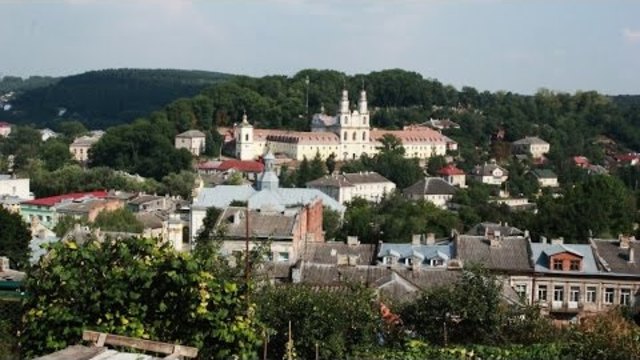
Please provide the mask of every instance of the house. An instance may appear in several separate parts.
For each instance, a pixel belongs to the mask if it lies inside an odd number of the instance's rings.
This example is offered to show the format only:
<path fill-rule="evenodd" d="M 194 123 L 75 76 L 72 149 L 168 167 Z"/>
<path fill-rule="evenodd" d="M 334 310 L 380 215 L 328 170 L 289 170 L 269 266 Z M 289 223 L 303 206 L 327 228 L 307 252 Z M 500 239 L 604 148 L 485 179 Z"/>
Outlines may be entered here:
<path fill-rule="evenodd" d="M 456 192 L 458 190 L 442 178 L 434 177 L 426 177 L 410 186 L 403 191 L 404 196 L 412 200 L 425 200 L 430 202 L 441 208 L 445 208 Z"/>
<path fill-rule="evenodd" d="M 69 216 L 78 219 L 85 219 L 89 222 L 93 222 L 101 211 L 112 211 L 120 209 L 124 206 L 123 202 L 116 199 L 102 198 L 95 198 L 90 196 L 88 197 L 84 197 L 72 199 L 65 199 L 53 206 L 58 217 L 63 216 Z"/>
<path fill-rule="evenodd" d="M 192 155 L 196 156 L 200 156 L 204 152 L 206 143 L 206 135 L 202 132 L 198 130 L 189 130 L 179 134 L 175 136 L 175 149 L 187 149 Z"/>
<path fill-rule="evenodd" d="M 33 199 L 33 195 L 30 191 L 30 178 L 18 178 L 14 175 L 0 174 L 0 196 L 4 195 L 18 198 L 24 200 L 29 200 Z"/>
<path fill-rule="evenodd" d="M 449 119 L 436 119 L 430 118 L 428 122 L 427 121 L 427 125 L 435 129 L 439 130 L 456 129 L 460 129 L 460 125 L 455 122 L 454 122 Z"/>
<path fill-rule="evenodd" d="M 489 202 L 497 204 L 506 206 L 512 211 L 532 211 L 535 213 L 537 210 L 537 204 L 534 202 L 530 202 L 528 198 L 524 197 L 512 197 L 509 196 L 505 197 L 496 197 L 489 199 Z"/>
<path fill-rule="evenodd" d="M 20 205 L 20 212 L 25 222 L 31 223 L 34 218 L 36 218 L 45 226 L 51 230 L 57 223 L 60 214 L 57 211 L 56 205 L 60 204 L 65 201 L 85 199 L 105 199 L 109 194 L 105 191 L 94 191 L 92 192 L 87 192 L 73 193 L 36 199 L 22 202 Z"/>
<path fill-rule="evenodd" d="M 424 269 L 429 269 L 446 268 L 452 256 L 452 243 L 448 241 L 444 244 L 436 244 L 435 235 L 431 233 L 426 235 L 426 239 L 423 241 L 423 235 L 413 235 L 411 243 L 381 243 L 377 254 L 378 264 L 386 266 L 403 266 L 416 271 Z"/>
<path fill-rule="evenodd" d="M 300 257 L 306 244 L 324 241 L 324 234 L 322 228 L 323 209 L 322 200 L 318 199 L 306 205 L 293 207 L 282 210 L 268 209 L 249 209 L 238 207 L 227 207 L 220 215 L 216 223 L 216 228 L 224 228 L 223 242 L 221 250 L 224 255 L 231 255 L 238 252 L 243 252 L 247 246 L 246 241 L 250 242 L 249 247 L 253 248 L 258 242 L 268 242 L 270 248 L 268 258 L 273 261 L 281 263 L 295 263 Z"/>
<path fill-rule="evenodd" d="M 475 180 L 482 183 L 492 185 L 502 185 L 508 178 L 508 171 L 493 162 L 489 163 L 485 163 L 484 165 L 479 165 L 475 166 L 471 173 L 471 177 Z"/>
<path fill-rule="evenodd" d="M 640 155 L 639 153 L 631 152 L 633 153 L 629 153 L 619 154 L 615 155 L 615 159 L 619 166 L 635 166 L 639 164 L 640 162 Z"/>
<path fill-rule="evenodd" d="M 264 164 L 258 161 L 250 160 L 246 160 L 228 159 L 230 160 L 216 161 L 208 161 L 197 165 L 197 169 L 200 174 L 210 175 L 225 174 L 227 178 L 234 173 L 241 173 L 247 180 L 255 181 L 260 173 L 262 173 L 264 169 Z"/>
<path fill-rule="evenodd" d="M 329 175 L 316 179 L 307 183 L 307 188 L 317 189 L 330 196 L 341 204 L 347 203 L 358 197 L 373 202 L 380 202 L 384 196 L 389 194 L 395 190 L 396 185 L 392 182 L 376 172 L 360 172 L 358 173 L 348 173 Z"/>
<path fill-rule="evenodd" d="M 463 170 L 459 169 L 453 164 L 449 164 L 437 171 L 437 175 L 441 177 L 450 184 L 462 188 L 466 188 L 466 176 Z"/>
<path fill-rule="evenodd" d="M 574 156 L 573 158 L 572 156 L 572 161 L 575 166 L 578 167 L 586 169 L 587 168 L 591 165 L 589 160 L 587 157 L 583 156 Z"/>
<path fill-rule="evenodd" d="M 344 206 L 326 194 L 316 189 L 298 188 L 281 188 L 274 167 L 275 157 L 269 152 L 264 156 L 265 168 L 255 184 L 255 188 L 249 185 L 222 185 L 211 188 L 203 188 L 196 192 L 190 211 L 190 238 L 194 239 L 203 224 L 207 209 L 213 207 L 220 209 L 224 209 L 228 207 L 234 202 L 246 203 L 249 208 L 257 210 L 283 211 L 291 207 L 308 205 L 320 198 L 323 205 L 342 214 L 346 211 Z"/>
<path fill-rule="evenodd" d="M 69 148 L 72 155 L 75 160 L 83 163 L 88 161 L 89 155 L 89 149 L 96 143 L 101 139 L 102 133 L 94 133 L 96 134 L 82 136 L 77 138 L 70 144 Z"/>
<path fill-rule="evenodd" d="M 59 136 L 58 133 L 57 133 L 52 130 L 48 128 L 44 128 L 46 129 L 40 129 L 39 131 L 41 135 L 41 140 L 44 142 L 51 138 L 55 138 Z"/>
<path fill-rule="evenodd" d="M 135 213 L 142 212 L 167 211 L 172 210 L 175 206 L 175 200 L 167 196 L 162 196 L 146 194 L 138 194 L 132 198 L 127 200 L 127 207 L 130 211 Z"/>
<path fill-rule="evenodd" d="M 30 225 L 30 231 L 32 235 L 31 240 L 29 244 L 30 252 L 30 264 L 36 264 L 40 259 L 40 258 L 46 254 L 46 251 L 43 247 L 43 245 L 57 242 L 61 239 L 53 231 L 42 224 L 40 222 L 37 218 L 34 218 Z"/>
<path fill-rule="evenodd" d="M 530 243 L 532 260 L 535 267 L 535 290 L 532 294 L 532 302 L 539 304 L 545 313 L 555 320 L 562 323 L 579 321 L 580 318 L 594 313 L 605 312 L 616 306 L 626 306 L 634 304 L 640 285 L 640 273 L 634 257 L 635 250 L 640 248 L 637 242 L 622 237 L 618 240 L 592 240 L 590 244 L 564 244 L 562 239 L 555 239 L 548 244 L 544 238 L 542 243 Z"/>
<path fill-rule="evenodd" d="M 512 148 L 514 153 L 527 154 L 531 155 L 533 159 L 539 159 L 541 158 L 550 151 L 550 144 L 547 142 L 537 137 L 525 137 L 525 138 L 512 142 Z"/>
<path fill-rule="evenodd" d="M 0 121 L 0 136 L 3 137 L 8 137 L 11 132 L 12 129 L 11 124 L 8 123 L 3 121 Z"/>
<path fill-rule="evenodd" d="M 548 187 L 559 187 L 557 175 L 553 171 L 546 169 L 533 169 L 530 173 L 536 180 L 541 188 Z"/>

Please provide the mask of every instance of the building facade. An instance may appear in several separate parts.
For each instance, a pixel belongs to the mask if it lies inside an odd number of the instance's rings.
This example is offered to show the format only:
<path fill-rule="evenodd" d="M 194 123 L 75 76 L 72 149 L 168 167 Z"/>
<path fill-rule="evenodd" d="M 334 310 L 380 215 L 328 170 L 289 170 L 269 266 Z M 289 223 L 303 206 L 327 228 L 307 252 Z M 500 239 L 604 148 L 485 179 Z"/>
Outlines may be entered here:
<path fill-rule="evenodd" d="M 330 175 L 308 182 L 307 187 L 319 190 L 335 199 L 341 204 L 352 201 L 355 198 L 361 198 L 373 202 L 379 202 L 386 195 L 388 195 L 395 190 L 396 185 L 392 182 L 376 172 L 361 172 L 359 173 L 349 173 Z"/>
<path fill-rule="evenodd" d="M 206 136 L 203 132 L 196 130 L 190 130 L 177 135 L 176 134 L 175 141 L 175 148 L 179 149 L 183 148 L 188 150 L 192 155 L 196 156 L 200 156 L 204 152 L 206 143 Z"/>
<path fill-rule="evenodd" d="M 512 148 L 514 153 L 529 154 L 533 159 L 537 159 L 541 158 L 550 151 L 550 144 L 547 142 L 537 137 L 526 137 L 512 143 Z"/>
<path fill-rule="evenodd" d="M 82 136 L 77 138 L 70 144 L 69 149 L 74 159 L 79 162 L 87 162 L 89 158 L 89 151 L 92 146 L 97 142 L 98 142 L 102 135 L 101 133 L 96 133 L 90 136 Z"/>
<path fill-rule="evenodd" d="M 298 132 L 282 130 L 272 130 L 254 129 L 248 121 L 245 113 L 241 123 L 234 127 L 234 137 L 236 142 L 235 155 L 241 160 L 252 160 L 266 152 L 268 148 L 275 153 L 282 153 L 293 159 L 313 158 L 317 153 L 323 160 L 333 155 L 338 160 L 356 159 L 363 155 L 373 155 L 377 153 L 380 142 L 384 135 L 390 134 L 395 136 L 401 140 L 407 157 L 414 157 L 425 159 L 437 155 L 445 155 L 447 151 L 457 149 L 457 143 L 435 130 L 425 127 L 413 128 L 395 131 L 389 130 L 380 130 L 371 128 L 366 92 L 361 91 L 356 110 L 351 111 L 347 90 L 343 90 L 337 114 L 332 116 L 323 113 L 314 115 L 311 124 L 311 132 Z"/>

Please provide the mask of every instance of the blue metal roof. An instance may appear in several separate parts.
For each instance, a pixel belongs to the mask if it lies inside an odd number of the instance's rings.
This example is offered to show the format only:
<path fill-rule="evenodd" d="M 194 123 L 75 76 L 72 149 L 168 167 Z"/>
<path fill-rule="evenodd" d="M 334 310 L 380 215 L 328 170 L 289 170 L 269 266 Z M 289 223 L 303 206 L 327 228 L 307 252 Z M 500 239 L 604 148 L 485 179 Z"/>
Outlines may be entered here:
<path fill-rule="evenodd" d="M 595 274 L 600 274 L 590 245 L 580 244 L 554 244 L 530 243 L 534 263 L 536 272 L 555 273 L 559 274 L 564 273 Z M 582 271 L 565 271 L 553 270 L 549 268 L 549 256 L 563 252 L 568 252 L 582 257 Z"/>
<path fill-rule="evenodd" d="M 393 255 L 401 258 L 405 258 L 414 256 L 421 257 L 427 260 L 439 257 L 445 261 L 450 259 L 452 251 L 451 250 L 452 244 L 440 245 L 414 245 L 410 243 L 405 243 L 401 244 L 395 243 L 383 243 L 380 247 L 377 257 L 383 257 L 389 255 Z"/>

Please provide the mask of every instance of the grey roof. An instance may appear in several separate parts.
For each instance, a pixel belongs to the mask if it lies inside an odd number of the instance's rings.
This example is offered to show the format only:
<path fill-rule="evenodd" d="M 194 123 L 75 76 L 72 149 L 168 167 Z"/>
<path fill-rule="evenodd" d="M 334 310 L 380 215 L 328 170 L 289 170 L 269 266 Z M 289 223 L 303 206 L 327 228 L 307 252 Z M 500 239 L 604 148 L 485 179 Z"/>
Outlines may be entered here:
<path fill-rule="evenodd" d="M 7 180 L 11 179 L 11 175 L 7 174 L 0 174 L 0 180 Z"/>
<path fill-rule="evenodd" d="M 629 262 L 629 249 L 623 249 L 619 247 L 620 242 L 617 240 L 611 240 L 595 239 L 591 241 L 594 245 L 596 253 L 605 270 L 613 273 L 637 275 L 640 275 L 640 264 L 638 263 L 637 256 L 640 256 L 640 242 L 631 240 L 629 246 L 634 252 L 634 261 Z"/>
<path fill-rule="evenodd" d="M 522 145 L 541 144 L 547 144 L 549 143 L 539 138 L 534 136 L 535 137 L 526 137 L 513 142 L 514 145 Z"/>
<path fill-rule="evenodd" d="M 374 257 L 376 246 L 375 244 L 363 244 L 351 245 L 341 242 L 326 242 L 324 243 L 311 243 L 307 244 L 302 256 L 302 257 L 306 262 L 320 264 L 336 264 L 338 255 L 357 256 L 358 258 L 358 264 L 363 265 L 374 264 Z"/>
<path fill-rule="evenodd" d="M 530 172 L 537 178 L 540 179 L 548 179 L 557 178 L 557 176 L 552 170 L 546 169 L 535 169 Z"/>
<path fill-rule="evenodd" d="M 505 169 L 496 164 L 492 163 L 487 163 L 483 165 L 476 165 L 472 171 L 472 175 L 481 176 L 492 176 L 493 171 L 498 168 L 502 170 L 504 176 L 508 176 L 508 171 Z"/>
<path fill-rule="evenodd" d="M 446 261 L 451 258 L 453 244 L 437 245 L 426 245 L 422 244 L 418 245 L 414 245 L 411 243 L 397 244 L 399 243 L 382 243 L 377 255 L 378 258 L 389 255 L 397 256 L 401 259 L 415 256 L 419 256 L 426 260 L 436 257 L 439 257 Z"/>
<path fill-rule="evenodd" d="M 94 199 L 90 198 L 76 201 L 63 202 L 54 206 L 58 213 L 65 213 L 82 214 L 87 213 L 94 208 L 99 205 L 107 203 L 107 201 L 102 199 Z"/>
<path fill-rule="evenodd" d="M 135 214 L 135 218 L 142 224 L 145 229 L 154 229 L 163 228 L 164 221 L 166 221 L 169 217 L 157 211 L 155 212 L 143 212 Z"/>
<path fill-rule="evenodd" d="M 301 282 L 308 285 L 319 285 L 323 286 L 332 285 L 347 285 L 351 283 L 356 283 L 365 285 L 371 287 L 376 287 L 390 280 L 391 270 L 385 267 L 371 266 L 343 266 L 320 264 L 310 264 L 304 263 L 302 266 L 302 273 Z"/>
<path fill-rule="evenodd" d="M 473 235 L 484 236 L 487 231 L 494 233 L 498 231 L 504 236 L 511 236 L 524 235 L 523 231 L 515 227 L 508 226 L 508 224 L 495 223 L 487 222 L 482 222 L 472 227 L 466 234 L 469 235 Z"/>
<path fill-rule="evenodd" d="M 599 273 L 597 265 L 590 245 L 580 244 L 564 244 L 534 243 L 530 243 L 531 255 L 535 265 L 535 271 L 538 272 L 565 274 L 569 272 L 563 271 L 553 270 L 549 268 L 549 256 L 564 252 L 570 252 L 570 253 L 582 256 L 582 271 L 571 271 L 572 273 L 589 274 L 597 274 Z"/>
<path fill-rule="evenodd" d="M 528 240 L 523 237 L 518 236 L 510 237 L 506 236 L 499 240 L 499 246 L 493 247 L 490 245 L 490 241 L 483 236 L 458 235 L 455 240 L 455 257 L 461 260 L 465 263 L 479 263 L 492 270 L 511 271 L 529 271 L 533 270 L 530 263 L 530 258 L 528 248 Z"/>
<path fill-rule="evenodd" d="M 318 186 L 341 187 L 350 187 L 355 186 L 358 184 L 383 183 L 392 183 L 391 181 L 376 172 L 360 172 L 358 173 L 348 173 L 329 175 L 316 179 L 307 183 L 307 186 Z"/>
<path fill-rule="evenodd" d="M 186 131 L 175 136 L 182 138 L 182 137 L 189 138 L 202 137 L 206 137 L 206 135 L 202 132 L 198 130 L 190 130 Z"/>
<path fill-rule="evenodd" d="M 451 195 L 456 193 L 457 189 L 443 179 L 438 177 L 426 177 L 405 189 L 404 192 L 405 194 L 426 195 Z"/>
<path fill-rule="evenodd" d="M 316 189 L 290 188 L 278 188 L 274 190 L 269 189 L 261 190 L 256 190 L 249 185 L 223 185 L 212 188 L 202 188 L 193 202 L 193 208 L 203 208 L 215 207 L 221 209 L 228 207 L 233 200 L 247 202 L 250 209 L 270 208 L 276 210 L 283 210 L 287 207 L 296 206 L 310 203 L 319 197 L 322 201 L 323 205 L 328 207 L 341 213 L 345 211 L 345 207 L 329 196 Z"/>
<path fill-rule="evenodd" d="M 93 136 L 95 137 L 87 136 L 82 136 L 80 137 L 75 139 L 71 145 L 72 146 L 91 146 L 100 140 L 100 137 Z"/>
<path fill-rule="evenodd" d="M 144 203 L 164 199 L 164 197 L 162 196 L 143 194 L 140 195 L 128 201 L 129 204 L 136 205 L 140 205 Z"/>
<path fill-rule="evenodd" d="M 294 230 L 298 220 L 298 212 L 291 211 L 277 212 L 266 212 L 254 210 L 249 210 L 249 217 L 250 237 L 254 237 L 260 239 L 292 239 Z M 224 226 L 225 232 L 225 236 L 232 238 L 245 238 L 247 228 L 245 208 L 237 207 L 229 207 L 222 212 L 218 220 L 218 225 Z"/>

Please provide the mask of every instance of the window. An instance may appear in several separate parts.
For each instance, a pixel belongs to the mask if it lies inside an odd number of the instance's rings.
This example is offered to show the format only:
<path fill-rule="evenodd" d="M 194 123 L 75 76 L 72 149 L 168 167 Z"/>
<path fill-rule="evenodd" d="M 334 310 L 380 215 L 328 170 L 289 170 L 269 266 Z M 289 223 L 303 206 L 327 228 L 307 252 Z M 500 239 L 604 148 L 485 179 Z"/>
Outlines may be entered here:
<path fill-rule="evenodd" d="M 537 297 L 538 301 L 547 301 L 547 285 L 539 285 L 538 288 L 538 293 Z"/>
<path fill-rule="evenodd" d="M 622 288 L 624 289 L 620 289 L 620 305 L 630 305 L 631 295 L 631 290 L 627 288 Z"/>
<path fill-rule="evenodd" d="M 348 136 L 347 132 L 344 132 L 343 136 L 343 140 L 348 140 Z"/>
<path fill-rule="evenodd" d="M 245 134 L 245 141 L 249 141 L 249 134 Z"/>
<path fill-rule="evenodd" d="M 564 287 L 562 286 L 555 286 L 554 289 L 554 299 L 552 300 L 560 302 L 564 301 Z"/>
<path fill-rule="evenodd" d="M 604 292 L 604 303 L 607 304 L 613 304 L 614 300 L 614 296 L 615 290 L 614 288 L 606 288 Z"/>
<path fill-rule="evenodd" d="M 438 266 L 443 266 L 444 264 L 444 263 L 443 259 L 439 258 L 435 258 L 431 260 L 431 266 L 437 267 Z"/>
<path fill-rule="evenodd" d="M 362 135 L 362 140 L 365 141 L 366 139 L 366 132 L 363 132 Z"/>
<path fill-rule="evenodd" d="M 570 270 L 575 271 L 579 271 L 580 269 L 580 260 L 571 260 L 570 263 Z"/>
<path fill-rule="evenodd" d="M 356 139 L 356 132 L 354 131 L 352 136 L 352 140 L 355 141 Z"/>
<path fill-rule="evenodd" d="M 562 270 L 562 260 L 556 259 L 554 259 L 553 262 L 553 270 Z"/>
<path fill-rule="evenodd" d="M 281 262 L 288 262 L 289 260 L 289 253 L 287 252 L 279 252 L 278 255 L 278 261 Z"/>
<path fill-rule="evenodd" d="M 525 298 L 527 294 L 527 285 L 525 284 L 516 284 L 515 287 L 515 291 L 520 298 Z"/>
<path fill-rule="evenodd" d="M 383 264 L 388 265 L 394 264 L 393 263 L 393 257 L 391 256 L 387 256 L 383 257 Z"/>
<path fill-rule="evenodd" d="M 570 289 L 570 294 L 569 301 L 574 302 L 579 302 L 580 294 L 580 287 L 576 286 L 571 286 Z"/>
<path fill-rule="evenodd" d="M 597 290 L 595 286 L 590 286 L 586 288 L 586 302 L 589 303 L 594 303 L 596 302 Z"/>

